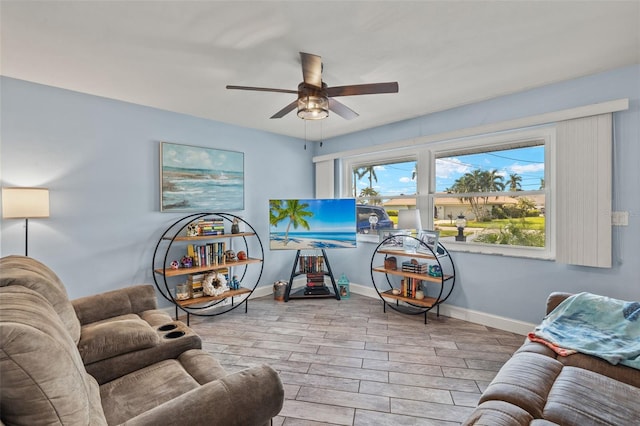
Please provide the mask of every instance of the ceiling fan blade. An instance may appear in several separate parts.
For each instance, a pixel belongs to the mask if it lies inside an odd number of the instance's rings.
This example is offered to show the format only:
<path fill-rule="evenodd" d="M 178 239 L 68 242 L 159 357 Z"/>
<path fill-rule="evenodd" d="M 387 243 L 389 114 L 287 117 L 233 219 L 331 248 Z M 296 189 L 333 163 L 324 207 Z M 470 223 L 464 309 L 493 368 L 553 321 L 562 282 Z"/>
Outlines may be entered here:
<path fill-rule="evenodd" d="M 242 90 L 254 91 L 273 92 L 283 93 L 298 94 L 297 90 L 280 89 L 272 88 L 253 87 L 243 86 L 227 85 L 225 89 Z"/>
<path fill-rule="evenodd" d="M 304 83 L 320 88 L 322 87 L 322 60 L 320 56 L 302 52 L 300 52 L 301 62 L 302 63 L 303 79 Z"/>
<path fill-rule="evenodd" d="M 347 120 L 350 120 L 359 116 L 360 115 L 345 105 L 335 100 L 336 99 L 328 98 L 329 105 L 329 109 L 343 118 Z"/>
<path fill-rule="evenodd" d="M 297 98 L 296 100 L 289 104 L 279 111 L 269 118 L 273 119 L 280 118 L 281 118 L 293 110 L 296 109 L 298 103 Z"/>
<path fill-rule="evenodd" d="M 330 97 L 374 94 L 389 93 L 397 93 L 399 89 L 397 82 L 387 82 L 385 83 L 378 83 L 355 85 L 328 87 L 327 90 L 327 95 Z"/>

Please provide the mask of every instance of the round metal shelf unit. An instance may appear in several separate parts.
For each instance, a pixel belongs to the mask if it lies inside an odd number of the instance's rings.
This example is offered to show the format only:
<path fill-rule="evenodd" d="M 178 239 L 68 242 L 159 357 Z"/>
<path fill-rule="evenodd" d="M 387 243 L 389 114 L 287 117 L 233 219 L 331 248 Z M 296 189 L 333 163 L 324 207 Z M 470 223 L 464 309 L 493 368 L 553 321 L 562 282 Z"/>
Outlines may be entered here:
<path fill-rule="evenodd" d="M 383 308 L 386 313 L 387 306 L 401 313 L 412 315 L 424 315 L 425 325 L 427 322 L 427 313 L 435 308 L 439 316 L 439 306 L 449 298 L 455 286 L 456 271 L 454 263 L 448 250 L 440 243 L 434 248 L 418 238 L 408 235 L 394 235 L 386 238 L 378 245 L 372 254 L 370 267 L 372 284 L 383 303 Z M 421 286 L 424 298 L 418 299 L 409 291 L 394 291 L 399 290 L 398 285 L 402 288 L 402 280 L 406 281 L 405 286 L 409 286 L 408 282 L 415 282 Z M 410 258 L 408 262 L 399 263 L 398 258 Z M 395 269 L 393 263 L 391 258 L 395 258 Z"/>
<path fill-rule="evenodd" d="M 158 290 L 164 298 L 175 305 L 177 319 L 178 309 L 187 313 L 187 324 L 189 321 L 189 315 L 214 316 L 226 313 L 244 304 L 246 313 L 249 298 L 259 283 L 263 270 L 264 249 L 261 241 L 255 229 L 241 217 L 228 213 L 201 212 L 188 215 L 181 218 L 167 228 L 158 241 L 153 254 L 152 267 L 154 282 Z M 177 258 L 184 256 L 185 247 L 177 247 L 192 242 L 203 242 L 217 240 L 230 241 L 230 250 L 236 240 L 241 242 L 236 252 L 245 251 L 248 260 L 227 263 L 196 268 L 186 268 L 172 269 L 170 265 L 171 261 L 172 249 L 180 250 L 181 255 Z M 223 269 L 229 268 L 231 278 L 231 270 L 238 276 L 240 284 L 249 284 L 241 287 L 242 291 L 225 293 L 218 297 L 204 297 L 200 299 L 189 299 L 188 302 L 176 300 L 175 296 L 172 291 L 180 277 Z M 186 228 L 190 223 L 209 218 L 221 218 L 225 224 L 237 222 L 245 232 L 206 236 L 192 237 L 186 237 Z M 243 298 L 238 304 L 234 299 L 239 297 Z M 252 272 L 248 272 L 251 266 Z"/>

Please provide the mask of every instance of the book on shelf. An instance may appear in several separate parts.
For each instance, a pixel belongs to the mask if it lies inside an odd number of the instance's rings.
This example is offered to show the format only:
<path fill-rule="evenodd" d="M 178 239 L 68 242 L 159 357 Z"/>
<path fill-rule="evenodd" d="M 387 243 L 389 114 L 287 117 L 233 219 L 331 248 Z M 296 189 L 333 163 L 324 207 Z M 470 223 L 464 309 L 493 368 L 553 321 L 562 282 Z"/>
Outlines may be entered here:
<path fill-rule="evenodd" d="M 214 266 L 225 263 L 224 258 L 224 253 L 226 249 L 226 243 L 222 241 L 223 242 L 215 242 L 199 245 L 191 244 L 187 245 L 187 255 L 193 259 L 193 267 L 203 267 Z"/>
<path fill-rule="evenodd" d="M 322 272 L 323 270 L 324 260 L 324 256 L 308 255 L 303 255 L 299 257 L 299 271 L 302 273 L 307 273 Z"/>
<path fill-rule="evenodd" d="M 199 220 L 196 224 L 198 232 L 198 235 L 202 236 L 219 235 L 224 235 L 224 220 L 220 218 L 214 218 L 212 219 L 203 219 Z"/>
<path fill-rule="evenodd" d="M 191 274 L 187 276 L 187 282 L 189 283 L 193 283 L 202 282 L 204 279 L 204 274 L 200 273 L 201 274 Z"/>
<path fill-rule="evenodd" d="M 421 280 L 414 278 L 409 277 L 405 277 L 405 278 L 401 280 L 400 295 L 404 297 L 410 298 L 414 298 L 416 294 L 420 287 Z"/>
<path fill-rule="evenodd" d="M 308 282 L 309 281 L 318 281 L 323 282 L 324 280 L 325 275 L 324 272 L 311 272 L 306 274 Z"/>
<path fill-rule="evenodd" d="M 426 274 L 428 270 L 428 264 L 426 263 L 419 263 L 414 260 L 412 261 L 408 261 L 402 262 L 402 271 L 405 272 L 417 273 L 422 274 Z"/>

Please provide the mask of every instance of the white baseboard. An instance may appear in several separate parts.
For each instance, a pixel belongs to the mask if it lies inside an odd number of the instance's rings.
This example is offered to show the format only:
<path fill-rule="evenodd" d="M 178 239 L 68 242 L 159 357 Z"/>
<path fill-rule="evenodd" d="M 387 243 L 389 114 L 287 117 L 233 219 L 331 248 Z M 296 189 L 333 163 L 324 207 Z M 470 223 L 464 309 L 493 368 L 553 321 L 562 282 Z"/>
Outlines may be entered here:
<path fill-rule="evenodd" d="M 511 332 L 522 335 L 526 335 L 535 328 L 535 324 L 521 321 L 460 307 L 449 305 L 445 303 L 440 306 L 440 314 L 446 316 Z M 350 292 L 375 299 L 380 299 L 374 288 L 358 284 L 350 283 Z M 250 297 L 251 299 L 261 297 L 272 296 L 273 292 L 273 287 L 268 285 L 256 288 Z M 163 308 L 172 318 L 175 314 L 175 306 Z M 303 281 L 299 283 L 294 283 L 294 288 L 305 286 Z"/>
<path fill-rule="evenodd" d="M 446 316 L 507 331 L 522 335 L 526 335 L 535 328 L 535 324 L 521 321 L 460 307 L 449 305 L 445 303 L 440 306 L 440 314 Z M 351 292 L 372 298 L 379 299 L 378 295 L 374 288 L 353 283 L 349 285 Z"/>

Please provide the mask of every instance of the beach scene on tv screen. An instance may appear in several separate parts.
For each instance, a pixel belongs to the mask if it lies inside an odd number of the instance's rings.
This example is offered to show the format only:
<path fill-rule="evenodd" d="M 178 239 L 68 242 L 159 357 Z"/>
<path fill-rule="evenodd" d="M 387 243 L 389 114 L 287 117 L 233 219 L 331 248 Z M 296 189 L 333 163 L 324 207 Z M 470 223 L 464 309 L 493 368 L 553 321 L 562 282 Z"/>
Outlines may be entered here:
<path fill-rule="evenodd" d="M 356 208 L 354 199 L 280 199 L 269 201 L 270 240 L 269 245 L 271 250 L 292 250 L 350 248 L 356 248 Z"/>

